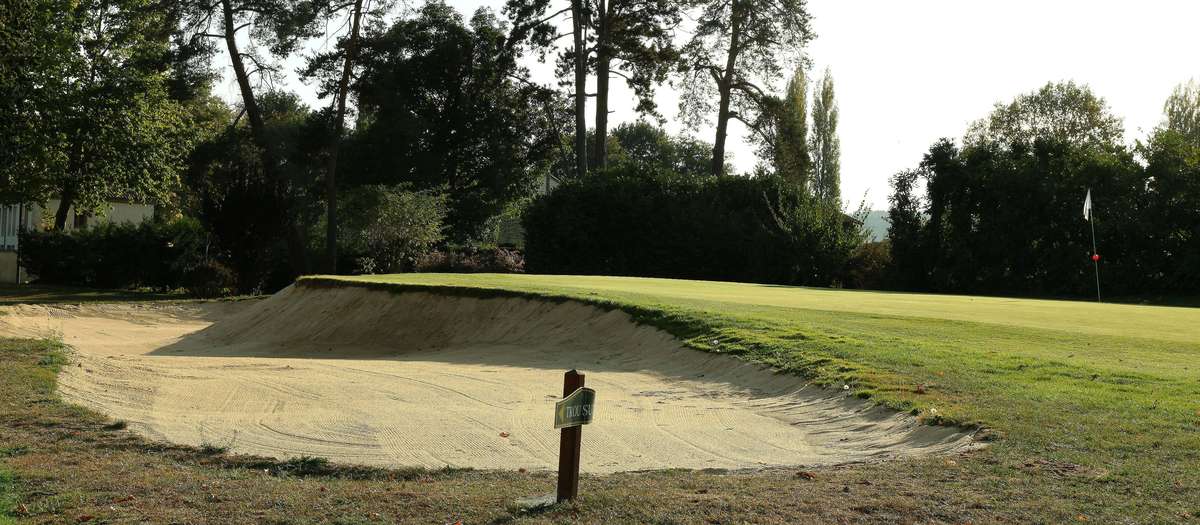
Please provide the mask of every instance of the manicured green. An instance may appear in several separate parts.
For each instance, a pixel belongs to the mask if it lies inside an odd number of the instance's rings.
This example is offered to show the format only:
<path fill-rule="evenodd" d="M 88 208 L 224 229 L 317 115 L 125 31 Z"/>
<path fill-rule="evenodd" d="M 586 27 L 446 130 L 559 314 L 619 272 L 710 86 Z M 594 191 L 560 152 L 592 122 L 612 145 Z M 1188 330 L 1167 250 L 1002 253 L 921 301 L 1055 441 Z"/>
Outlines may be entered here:
<path fill-rule="evenodd" d="M 856 393 L 936 422 L 980 425 L 997 461 L 1019 463 L 1031 458 L 1073 465 L 1095 475 L 1071 482 L 1070 497 L 1101 503 L 1114 516 L 1154 516 L 1166 520 L 1182 511 L 1200 512 L 1200 505 L 1184 495 L 1200 491 L 1200 309 L 1074 302 L 850 291 L 678 280 L 564 276 L 408 274 L 378 276 L 305 278 L 300 285 L 355 283 L 398 290 L 440 287 L 445 293 L 533 295 L 577 299 L 629 311 L 637 320 L 665 328 L 699 350 L 727 352 L 831 385 L 849 385 Z"/>

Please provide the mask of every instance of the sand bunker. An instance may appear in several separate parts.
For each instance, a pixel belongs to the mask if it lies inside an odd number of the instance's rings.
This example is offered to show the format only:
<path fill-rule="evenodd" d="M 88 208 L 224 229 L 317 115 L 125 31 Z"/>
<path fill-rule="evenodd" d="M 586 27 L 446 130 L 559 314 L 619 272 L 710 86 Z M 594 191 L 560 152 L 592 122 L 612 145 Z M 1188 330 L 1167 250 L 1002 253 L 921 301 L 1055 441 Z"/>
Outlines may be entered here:
<path fill-rule="evenodd" d="M 561 392 L 562 372 L 574 367 L 587 374 L 587 385 L 597 390 L 597 419 L 584 429 L 583 471 L 595 473 L 662 468 L 725 468 L 831 464 L 897 456 L 943 453 L 968 445 L 970 437 L 948 428 L 922 426 L 909 416 L 882 409 L 733 358 L 686 349 L 665 332 L 633 324 L 626 314 L 579 304 L 508 298 L 479 299 L 414 292 L 399 294 L 349 287 L 329 289 L 294 286 L 264 301 L 177 305 L 17 306 L 0 313 L 0 334 L 18 336 L 59 335 L 76 350 L 76 363 L 66 368 L 59 384 L 65 399 L 127 421 L 132 429 L 152 438 L 193 445 L 212 444 L 237 452 L 285 458 L 310 454 L 357 465 L 553 469 L 557 463 L 558 432 L 552 428 L 552 407 Z"/>

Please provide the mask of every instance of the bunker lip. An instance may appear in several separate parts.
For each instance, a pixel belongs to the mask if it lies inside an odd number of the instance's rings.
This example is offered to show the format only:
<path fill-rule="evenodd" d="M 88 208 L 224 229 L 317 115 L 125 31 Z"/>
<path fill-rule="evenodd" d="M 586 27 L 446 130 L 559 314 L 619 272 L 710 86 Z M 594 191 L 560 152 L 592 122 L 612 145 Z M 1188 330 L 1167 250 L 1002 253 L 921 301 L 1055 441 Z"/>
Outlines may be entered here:
<path fill-rule="evenodd" d="M 59 388 L 66 399 L 129 422 L 130 428 L 151 438 L 186 444 L 223 446 L 234 452 L 285 458 L 306 455 L 347 463 L 392 467 L 406 466 L 552 470 L 557 461 L 557 432 L 553 428 L 553 403 L 560 398 L 562 372 L 575 367 L 588 374 L 588 386 L 596 390 L 596 418 L 584 430 L 583 472 L 600 473 L 677 468 L 731 470 L 839 464 L 953 452 L 971 446 L 971 434 L 952 428 L 921 425 L 913 418 L 729 356 L 690 350 L 664 331 L 634 323 L 628 314 L 570 300 L 555 301 L 497 293 L 485 298 L 437 291 L 385 291 L 367 286 L 301 283 L 265 300 L 241 303 L 8 307 L 0 320 L 0 333 L 26 337 L 58 332 L 75 350 L 79 365 L 64 368 Z"/>

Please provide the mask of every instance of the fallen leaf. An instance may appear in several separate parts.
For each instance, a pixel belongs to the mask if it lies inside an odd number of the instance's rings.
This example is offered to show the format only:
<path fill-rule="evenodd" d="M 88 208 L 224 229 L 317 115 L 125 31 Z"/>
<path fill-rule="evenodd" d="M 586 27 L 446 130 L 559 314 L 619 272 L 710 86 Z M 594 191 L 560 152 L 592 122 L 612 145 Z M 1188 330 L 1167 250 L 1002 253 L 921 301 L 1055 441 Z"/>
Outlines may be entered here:
<path fill-rule="evenodd" d="M 94 516 L 84 514 L 86 515 L 81 515 L 77 518 L 77 522 L 82 523 L 92 521 L 94 518 Z"/>
<path fill-rule="evenodd" d="M 510 434 L 506 432 L 502 432 L 498 435 L 503 438 L 508 438 Z"/>
<path fill-rule="evenodd" d="M 796 473 L 796 477 L 808 480 L 813 480 L 817 477 L 811 472 L 801 471 Z"/>
<path fill-rule="evenodd" d="M 1081 514 L 1076 517 L 1077 522 L 1078 521 L 1085 522 L 1090 520 L 1087 516 Z"/>

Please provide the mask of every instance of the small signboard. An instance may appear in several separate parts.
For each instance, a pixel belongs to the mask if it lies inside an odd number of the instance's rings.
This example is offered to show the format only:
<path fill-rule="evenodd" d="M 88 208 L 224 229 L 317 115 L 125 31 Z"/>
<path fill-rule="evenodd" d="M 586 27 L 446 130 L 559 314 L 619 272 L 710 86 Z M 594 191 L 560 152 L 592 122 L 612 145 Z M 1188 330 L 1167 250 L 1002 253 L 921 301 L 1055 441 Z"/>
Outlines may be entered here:
<path fill-rule="evenodd" d="M 576 390 L 555 405 L 555 415 L 554 428 L 558 429 L 575 427 L 590 423 L 593 417 L 594 411 L 595 390 L 584 387 Z"/>

